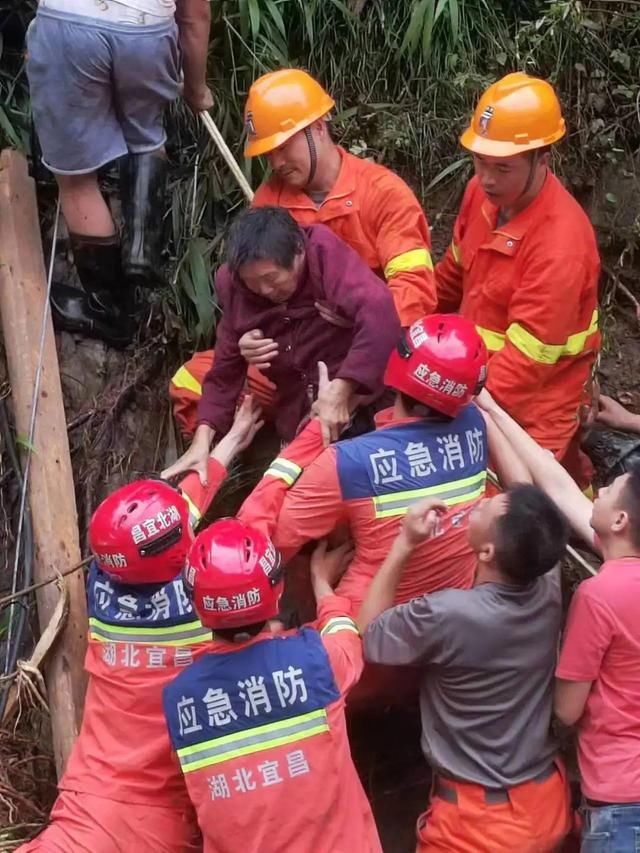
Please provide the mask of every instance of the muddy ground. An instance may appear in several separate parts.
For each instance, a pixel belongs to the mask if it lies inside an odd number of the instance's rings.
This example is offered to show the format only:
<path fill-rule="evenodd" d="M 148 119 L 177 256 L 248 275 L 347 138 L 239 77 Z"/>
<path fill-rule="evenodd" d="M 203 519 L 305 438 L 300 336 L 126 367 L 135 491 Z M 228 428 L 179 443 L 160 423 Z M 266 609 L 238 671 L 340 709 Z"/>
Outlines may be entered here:
<path fill-rule="evenodd" d="M 57 340 L 74 471 L 83 551 L 88 520 L 94 507 L 110 490 L 127 481 L 161 469 L 181 448 L 173 427 L 166 391 L 169 379 L 184 355 L 168 342 L 157 303 L 142 316 L 147 329 L 145 344 L 132 352 L 118 353 L 98 343 L 63 334 Z M 355 715 L 350 722 L 353 753 L 376 815 L 385 851 L 403 853 L 414 849 L 414 825 L 428 798 L 429 776 L 419 748 L 420 723 L 416 707 Z M 17 741 L 5 734 L 0 740 L 0 828 L 9 824 L 27 824 L 16 837 L 30 832 L 47 814 L 55 792 L 53 766 L 48 751 L 47 717 L 36 711 L 21 725 Z M 608 283 L 604 313 L 605 347 L 599 372 L 604 390 L 640 411 L 640 367 L 639 326 L 634 307 L 627 298 L 614 295 Z M 266 430 L 239 469 L 235 470 L 212 510 L 213 517 L 233 513 L 277 449 L 273 434 Z M 449 241 L 458 192 L 448 191 L 435 199 L 432 211 L 434 255 L 440 258 Z M 69 276 L 64 236 L 58 248 L 58 278 Z M 614 267 L 621 247 L 605 239 L 608 262 Z M 579 579 L 574 569 L 568 573 L 570 587 Z M 10 814 L 3 796 L 16 805 Z M 5 848 L 0 832 L 0 851 Z M 12 788 L 18 797 L 7 795 Z M 45 227 L 45 255 L 48 250 Z"/>

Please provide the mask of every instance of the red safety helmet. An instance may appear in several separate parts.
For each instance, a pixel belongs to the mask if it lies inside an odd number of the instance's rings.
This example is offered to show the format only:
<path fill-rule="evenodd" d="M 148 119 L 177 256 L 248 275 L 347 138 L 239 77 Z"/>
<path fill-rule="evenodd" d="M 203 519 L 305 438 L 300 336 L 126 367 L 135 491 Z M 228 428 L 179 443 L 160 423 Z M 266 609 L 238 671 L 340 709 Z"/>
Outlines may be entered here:
<path fill-rule="evenodd" d="M 190 548 L 184 574 L 185 587 L 191 592 L 195 608 L 203 625 L 213 630 L 230 629 L 265 621 L 276 616 L 283 585 L 279 554 L 270 540 L 260 531 L 233 518 L 218 520 L 198 535 Z"/>
<path fill-rule="evenodd" d="M 384 379 L 385 384 L 408 395 L 435 410 L 450 417 L 455 417 L 483 387 L 486 377 L 487 353 L 485 345 L 472 323 L 457 315 L 433 314 L 415 322 L 403 335 L 396 349 L 391 353 L 387 366 Z"/>
<path fill-rule="evenodd" d="M 178 491 L 162 480 L 139 480 L 115 491 L 100 504 L 92 516 L 89 526 L 89 542 L 99 568 L 121 582 L 128 584 L 150 584 L 165 583 L 174 579 L 184 567 L 187 553 L 192 540 L 188 505 Z"/>

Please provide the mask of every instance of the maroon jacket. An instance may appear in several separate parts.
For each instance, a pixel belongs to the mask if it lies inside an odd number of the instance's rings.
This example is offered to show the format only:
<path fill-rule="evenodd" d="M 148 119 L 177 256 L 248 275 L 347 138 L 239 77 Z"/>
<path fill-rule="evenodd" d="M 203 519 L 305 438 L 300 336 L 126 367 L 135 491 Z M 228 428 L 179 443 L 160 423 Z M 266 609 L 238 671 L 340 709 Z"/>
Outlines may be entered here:
<path fill-rule="evenodd" d="M 390 291 L 349 246 L 323 225 L 304 227 L 306 261 L 297 289 L 286 303 L 276 304 L 251 292 L 223 265 L 216 275 L 216 290 L 223 314 L 217 330 L 214 365 L 204 379 L 198 414 L 199 423 L 210 424 L 218 434 L 225 434 L 231 426 L 237 401 L 245 382 L 247 365 L 239 351 L 238 342 L 243 333 L 259 328 L 265 336 L 279 342 L 279 354 L 265 374 L 276 386 L 276 427 L 281 439 L 291 440 L 317 393 L 317 361 L 327 362 L 330 378 L 348 379 L 358 384 L 360 393 L 374 393 L 382 390 L 382 379 L 388 357 L 400 334 L 400 327 Z M 324 320 L 313 305 L 318 300 L 354 323 L 351 329 L 340 328 Z"/>

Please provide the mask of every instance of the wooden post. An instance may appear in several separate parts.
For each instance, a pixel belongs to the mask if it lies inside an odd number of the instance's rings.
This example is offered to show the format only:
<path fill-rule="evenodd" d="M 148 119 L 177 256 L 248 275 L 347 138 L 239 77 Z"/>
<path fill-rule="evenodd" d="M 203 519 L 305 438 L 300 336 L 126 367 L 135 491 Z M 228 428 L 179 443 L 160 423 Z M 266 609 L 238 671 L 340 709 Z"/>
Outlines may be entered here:
<path fill-rule="evenodd" d="M 13 401 L 16 429 L 19 435 L 28 436 L 33 392 L 39 356 L 41 327 L 46 295 L 46 279 L 34 182 L 28 175 L 26 158 L 18 152 L 6 150 L 0 154 L 0 313 Z M 57 355 L 52 327 L 49 321 L 44 344 L 43 363 L 31 468 L 29 496 L 35 547 L 35 582 L 44 581 L 81 561 L 74 488 Z M 62 773 L 81 722 L 86 680 L 83 668 L 87 622 L 83 572 L 79 570 L 65 578 L 69 596 L 69 611 L 63 631 L 46 659 L 44 671 L 51 717 L 54 753 L 59 777 Z M 43 632 L 54 614 L 60 593 L 54 583 L 38 589 L 36 595 L 40 628 Z"/>

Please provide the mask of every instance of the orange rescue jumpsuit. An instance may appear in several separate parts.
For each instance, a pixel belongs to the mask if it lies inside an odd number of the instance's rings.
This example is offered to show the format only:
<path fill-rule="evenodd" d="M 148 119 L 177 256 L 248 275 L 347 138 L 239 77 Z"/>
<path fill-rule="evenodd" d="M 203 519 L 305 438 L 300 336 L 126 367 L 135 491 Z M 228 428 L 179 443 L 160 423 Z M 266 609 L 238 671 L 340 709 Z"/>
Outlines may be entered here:
<path fill-rule="evenodd" d="M 475 323 L 490 353 L 487 387 L 500 404 L 544 447 L 552 451 L 561 462 L 573 453 L 572 440 L 577 440 L 580 406 L 588 400 L 587 390 L 599 349 L 597 288 L 600 264 L 594 231 L 584 211 L 553 174 L 548 172 L 542 190 L 533 202 L 506 224 L 498 226 L 498 209 L 486 197 L 476 176 L 468 184 L 454 228 L 453 240 L 436 271 L 439 312 L 457 311 Z M 585 484 L 589 471 L 571 471 Z"/>
<path fill-rule="evenodd" d="M 300 225 L 324 224 L 358 253 L 367 265 L 387 281 L 402 325 L 406 326 L 435 310 L 436 299 L 429 227 L 424 212 L 412 191 L 400 177 L 384 167 L 339 149 L 343 163 L 334 187 L 318 207 L 304 191 L 291 189 L 274 176 L 258 188 L 253 202 L 253 206 L 276 205 L 286 207 Z M 201 384 L 212 363 L 213 350 L 198 353 L 177 371 L 170 382 L 170 396 L 173 402 L 174 413 L 184 433 L 189 434 L 195 430 L 197 404 L 201 396 Z M 273 400 L 273 385 L 261 372 L 249 366 L 247 388 L 267 411 Z"/>
<path fill-rule="evenodd" d="M 287 561 L 307 542 L 327 536 L 337 525 L 347 524 L 356 549 L 352 562 L 336 589 L 337 593 L 349 599 L 356 614 L 375 575 L 398 532 L 404 514 L 411 503 L 427 496 L 439 497 L 449 506 L 441 525 L 441 534 L 417 548 L 408 562 L 398 587 L 395 604 L 404 603 L 415 597 L 449 587 L 468 588 L 472 585 L 477 560 L 467 540 L 468 514 L 485 493 L 487 450 L 485 424 L 477 408 L 471 404 L 454 420 L 430 422 L 418 418 L 394 419 L 391 408 L 377 414 L 377 430 L 323 449 L 318 423 L 313 421 L 272 463 L 264 479 L 281 477 L 289 487 L 278 516 L 267 503 L 265 511 L 271 521 L 270 536 Z M 363 704 L 371 698 L 397 700 L 402 689 L 413 691 L 416 679 L 395 668 L 367 666 L 364 680 L 350 698 Z M 243 505 L 239 515 L 248 512 L 252 518 L 260 518 L 263 487 L 261 483 Z M 305 467 L 295 463 L 302 458 L 302 441 L 306 458 L 311 459 L 314 441 L 317 458 Z"/>
<path fill-rule="evenodd" d="M 140 853 L 195 853 L 202 849 L 195 817 L 165 730 L 161 700 L 162 688 L 204 651 L 212 633 L 201 625 L 184 591 L 180 576 L 164 585 L 126 585 L 113 580 L 93 563 L 87 581 L 89 636 L 85 665 L 89 678 L 81 730 L 59 784 L 59 795 L 51 811 L 50 822 L 37 837 L 19 848 L 20 853 L 117 853 L 134 849 Z M 209 486 L 203 490 L 196 474 L 188 474 L 180 485 L 190 507 L 191 524 L 197 523 L 225 477 L 227 471 L 214 459 L 209 459 Z"/>
<path fill-rule="evenodd" d="M 212 642 L 208 653 L 183 672 L 164 690 L 164 707 L 171 739 L 179 760 L 204 839 L 204 853 L 266 853 L 285 850 L 294 853 L 381 853 L 382 849 L 370 807 L 351 757 L 345 718 L 345 695 L 363 672 L 362 642 L 350 614 L 350 602 L 333 594 L 319 600 L 317 627 L 276 633 L 267 628 L 245 643 Z"/>

